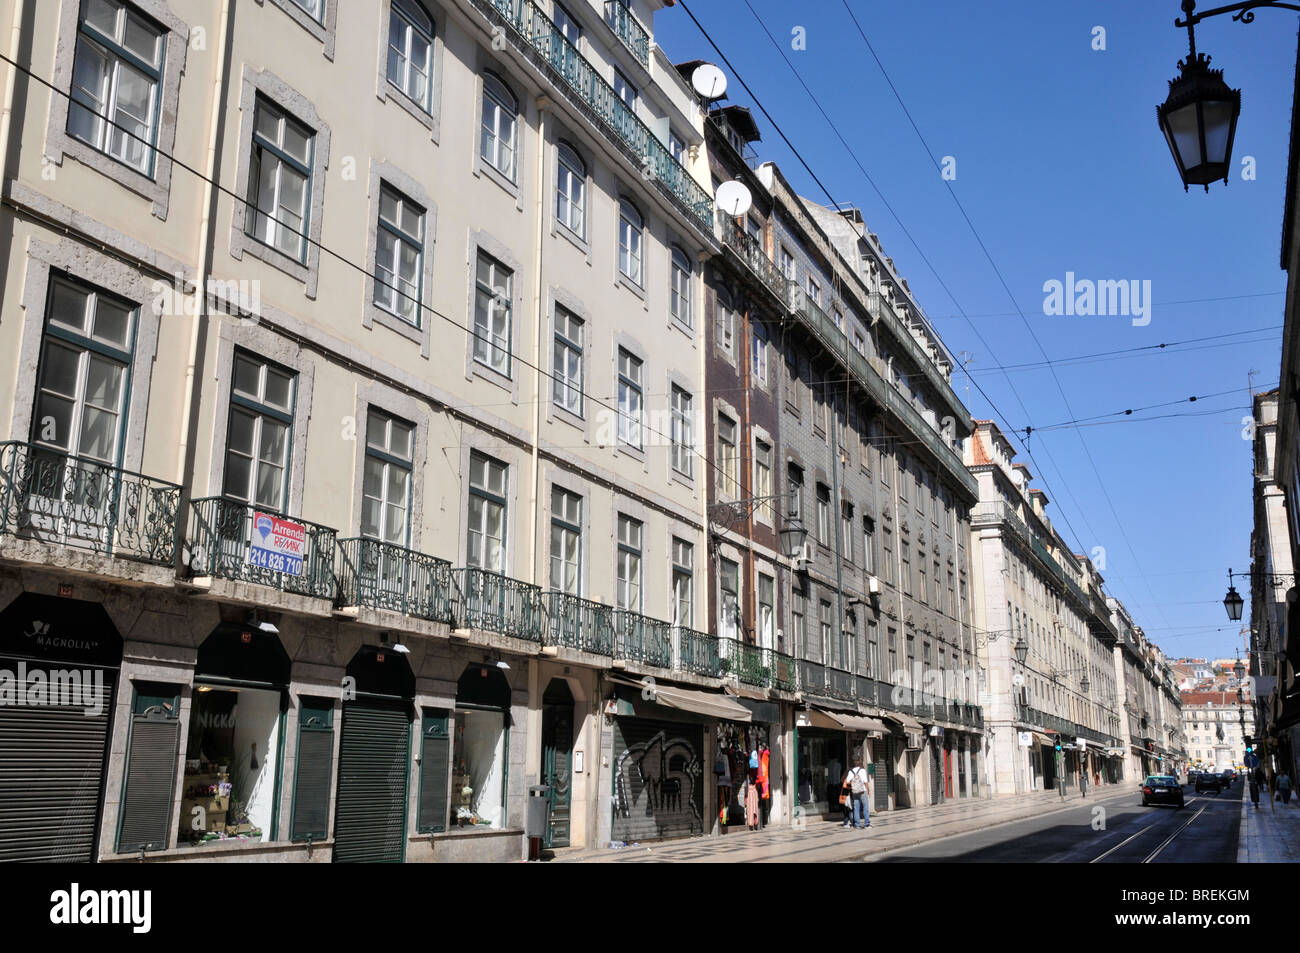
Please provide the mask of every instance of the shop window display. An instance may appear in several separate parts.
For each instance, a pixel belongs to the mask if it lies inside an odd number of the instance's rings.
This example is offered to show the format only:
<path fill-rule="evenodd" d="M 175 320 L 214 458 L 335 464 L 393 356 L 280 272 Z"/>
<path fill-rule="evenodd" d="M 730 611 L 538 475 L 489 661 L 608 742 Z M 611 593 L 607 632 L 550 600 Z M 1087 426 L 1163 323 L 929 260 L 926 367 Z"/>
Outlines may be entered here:
<path fill-rule="evenodd" d="M 455 713 L 452 784 L 452 804 L 449 823 L 454 826 L 469 826 L 502 827 L 504 822 L 505 753 L 506 746 L 505 713 L 498 710 L 458 709 Z"/>
<path fill-rule="evenodd" d="M 179 843 L 195 845 L 228 840 L 263 842 L 270 840 L 278 779 L 279 751 L 282 725 L 280 692 L 243 688 L 236 689 L 197 685 L 193 696 L 179 822 Z"/>

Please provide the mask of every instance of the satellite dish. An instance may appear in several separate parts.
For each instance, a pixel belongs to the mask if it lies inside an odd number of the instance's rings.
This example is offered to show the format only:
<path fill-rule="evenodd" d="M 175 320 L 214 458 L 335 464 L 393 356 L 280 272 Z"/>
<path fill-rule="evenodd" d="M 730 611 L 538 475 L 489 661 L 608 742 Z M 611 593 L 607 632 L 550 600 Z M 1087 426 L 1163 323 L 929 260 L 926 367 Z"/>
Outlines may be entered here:
<path fill-rule="evenodd" d="M 1012 681 L 1014 686 L 1021 687 L 1025 684 L 1025 678 L 1023 674 L 1018 672 L 1013 675 Z"/>
<path fill-rule="evenodd" d="M 691 81 L 694 89 L 700 97 L 708 101 L 716 100 L 725 96 L 727 85 L 727 78 L 720 68 L 715 65 L 705 63 L 693 71 Z"/>
<path fill-rule="evenodd" d="M 715 204 L 718 209 L 733 217 L 739 217 L 745 215 L 752 205 L 752 196 L 749 189 L 741 182 L 733 180 L 719 184 L 715 197 Z"/>

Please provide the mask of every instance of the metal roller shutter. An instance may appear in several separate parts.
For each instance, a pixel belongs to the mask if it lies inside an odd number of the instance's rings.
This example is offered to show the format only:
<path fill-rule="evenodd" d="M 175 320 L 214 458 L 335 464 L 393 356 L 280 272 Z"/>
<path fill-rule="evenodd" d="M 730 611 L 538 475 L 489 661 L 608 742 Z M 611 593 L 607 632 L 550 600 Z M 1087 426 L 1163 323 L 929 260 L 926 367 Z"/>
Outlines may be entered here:
<path fill-rule="evenodd" d="M 703 726 L 628 718 L 616 719 L 614 730 L 613 807 L 612 838 L 632 843 L 703 833 L 703 788 L 707 772 L 713 767 L 702 760 L 704 736 Z"/>
<path fill-rule="evenodd" d="M 403 862 L 404 850 L 411 718 L 406 705 L 357 700 L 344 705 L 335 827 L 334 862 Z"/>
<path fill-rule="evenodd" d="M 875 742 L 875 769 L 874 802 L 873 811 L 887 811 L 889 807 L 889 795 L 893 788 L 893 769 L 895 753 L 893 736 L 887 736 Z"/>
<path fill-rule="evenodd" d="M 941 750 L 938 745 L 931 740 L 928 746 L 930 753 L 930 804 L 939 804 L 942 800 L 942 788 L 943 770 Z"/>
<path fill-rule="evenodd" d="M 420 795 L 417 828 L 419 832 L 444 832 L 448 821 L 451 747 L 447 710 L 426 709 L 423 715 L 421 740 Z"/>
<path fill-rule="evenodd" d="M 89 716 L 79 707 L 25 706 L 0 706 L 0 862 L 26 861 L 91 862 L 94 858 L 116 677 L 116 672 L 104 671 L 104 700 L 99 715 Z"/>
<path fill-rule="evenodd" d="M 178 719 L 158 712 L 133 715 L 124 794 L 122 804 L 117 849 L 123 851 L 166 849 L 169 840 L 180 732 Z"/>
<path fill-rule="evenodd" d="M 334 737 L 332 722 L 332 706 L 328 703 L 304 702 L 299 709 L 299 734 L 295 764 L 295 782 L 291 828 L 291 840 L 325 839 L 328 835 L 328 809 L 332 778 Z"/>

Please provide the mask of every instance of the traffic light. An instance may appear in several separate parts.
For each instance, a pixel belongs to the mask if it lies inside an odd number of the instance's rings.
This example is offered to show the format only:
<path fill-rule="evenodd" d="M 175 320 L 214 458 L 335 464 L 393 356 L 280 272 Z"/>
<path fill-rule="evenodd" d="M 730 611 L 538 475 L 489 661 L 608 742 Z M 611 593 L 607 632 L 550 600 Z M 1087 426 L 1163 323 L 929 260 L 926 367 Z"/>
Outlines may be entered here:
<path fill-rule="evenodd" d="M 1062 751 L 1062 745 L 1059 736 L 1056 742 L 1055 747 L 1055 751 L 1058 753 Z"/>

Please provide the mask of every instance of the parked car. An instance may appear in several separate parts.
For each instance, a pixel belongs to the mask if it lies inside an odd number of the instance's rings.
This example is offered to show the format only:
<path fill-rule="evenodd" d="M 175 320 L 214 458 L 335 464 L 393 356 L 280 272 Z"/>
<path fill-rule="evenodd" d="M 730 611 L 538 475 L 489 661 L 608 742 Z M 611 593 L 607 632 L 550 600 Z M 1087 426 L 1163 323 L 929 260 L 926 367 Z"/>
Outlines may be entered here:
<path fill-rule="evenodd" d="M 1178 808 L 1184 807 L 1184 794 L 1181 784 L 1175 776 L 1169 775 L 1151 775 L 1146 778 L 1142 788 L 1142 806 L 1148 806 L 1154 804 L 1172 804 Z"/>
<path fill-rule="evenodd" d="M 1187 773 L 1187 783 L 1194 786 L 1201 772 L 1199 770 L 1189 769 Z"/>
<path fill-rule="evenodd" d="M 1222 771 L 1222 778 L 1226 788 L 1236 781 L 1236 774 L 1235 769 L 1229 768 Z"/>
<path fill-rule="evenodd" d="M 1212 790 L 1217 794 L 1222 790 L 1223 784 L 1221 776 L 1210 772 L 1203 772 L 1199 774 L 1195 783 L 1195 789 L 1196 793 Z"/>

